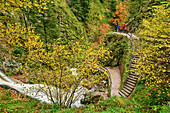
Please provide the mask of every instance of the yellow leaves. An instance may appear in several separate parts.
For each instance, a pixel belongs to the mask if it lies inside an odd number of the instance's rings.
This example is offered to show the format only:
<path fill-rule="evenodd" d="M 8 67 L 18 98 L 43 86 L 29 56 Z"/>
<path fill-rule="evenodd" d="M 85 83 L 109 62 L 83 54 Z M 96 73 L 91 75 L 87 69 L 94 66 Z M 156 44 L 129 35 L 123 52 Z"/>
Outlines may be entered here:
<path fill-rule="evenodd" d="M 115 13 L 113 13 L 112 16 L 115 17 L 116 17 Z"/>
<path fill-rule="evenodd" d="M 42 5 L 46 5 L 46 3 L 42 3 Z"/>
<path fill-rule="evenodd" d="M 44 61 L 40 60 L 38 61 L 42 62 Z"/>
<path fill-rule="evenodd" d="M 154 18 L 152 18 L 152 17 L 148 19 L 143 21 L 143 24 L 144 28 L 141 33 L 143 35 L 151 36 L 155 38 L 168 38 L 168 35 L 166 35 L 166 31 L 168 32 L 170 29 L 169 27 L 166 27 L 170 25 L 170 23 L 168 21 L 169 16 L 166 14 L 168 14 L 167 12 L 168 8 L 166 8 L 163 6 L 158 6 L 155 10 L 154 14 Z M 163 33 L 165 34 L 162 34 Z"/>
<path fill-rule="evenodd" d="M 81 39 L 84 39 L 84 37 L 83 35 Z"/>
<path fill-rule="evenodd" d="M 113 19 L 110 19 L 110 22 L 112 22 L 113 21 L 113 24 L 117 24 L 118 21 L 118 25 L 119 23 L 124 23 L 126 20 L 125 20 L 127 17 L 129 15 L 127 10 L 128 9 L 127 7 L 128 7 L 126 4 L 122 4 L 122 2 L 120 2 L 120 4 L 116 6 L 116 11 L 112 15 L 113 17 L 117 17 L 118 16 L 119 17 L 114 19 L 114 22 Z M 116 21 L 117 21 L 117 22 Z"/>
<path fill-rule="evenodd" d="M 10 6 L 10 4 L 6 2 L 5 4 L 6 6 Z"/>
<path fill-rule="evenodd" d="M 30 3 L 28 3 L 28 8 L 32 8 L 32 4 Z"/>
<path fill-rule="evenodd" d="M 168 38 L 168 35 L 161 35 L 162 38 Z"/>
<path fill-rule="evenodd" d="M 35 3 L 34 2 L 34 6 L 39 7 L 39 4 Z"/>
<path fill-rule="evenodd" d="M 63 6 L 65 8 L 67 5 L 68 4 L 64 1 L 63 1 L 60 3 L 60 0 L 57 1 L 62 5 L 60 6 Z"/>
<path fill-rule="evenodd" d="M 43 13 L 40 8 L 39 10 L 38 8 L 38 12 L 41 13 L 42 12 Z"/>
<path fill-rule="evenodd" d="M 119 102 L 121 104 L 125 104 L 125 103 L 120 97 L 116 96 L 116 98 Z"/>
<path fill-rule="evenodd" d="M 44 7 L 41 9 L 47 10 L 49 8 Z"/>
<path fill-rule="evenodd" d="M 99 15 L 99 19 L 102 20 L 103 19 L 102 15 Z"/>

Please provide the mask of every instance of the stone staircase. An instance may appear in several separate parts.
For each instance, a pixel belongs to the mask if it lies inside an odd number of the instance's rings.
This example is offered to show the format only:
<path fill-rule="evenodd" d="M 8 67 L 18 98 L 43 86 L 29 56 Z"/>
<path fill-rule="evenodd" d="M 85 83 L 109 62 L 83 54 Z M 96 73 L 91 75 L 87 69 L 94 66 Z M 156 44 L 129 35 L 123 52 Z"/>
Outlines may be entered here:
<path fill-rule="evenodd" d="M 135 40 L 131 42 L 131 46 L 132 44 L 131 49 L 132 51 L 131 58 L 129 71 L 126 79 L 125 80 L 124 84 L 122 88 L 119 92 L 119 95 L 125 97 L 129 97 L 131 93 L 132 93 L 136 86 L 138 78 L 138 76 L 136 72 L 137 72 L 137 66 L 138 62 L 137 62 L 139 58 L 139 57 L 136 53 L 135 51 L 137 51 L 137 47 L 136 42 L 138 40 Z"/>

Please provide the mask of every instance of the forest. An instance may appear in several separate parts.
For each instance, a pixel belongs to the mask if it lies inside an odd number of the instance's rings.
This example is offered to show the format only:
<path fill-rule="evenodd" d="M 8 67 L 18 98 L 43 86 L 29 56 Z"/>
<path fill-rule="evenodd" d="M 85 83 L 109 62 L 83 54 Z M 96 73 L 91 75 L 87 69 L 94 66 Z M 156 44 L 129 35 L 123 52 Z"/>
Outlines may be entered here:
<path fill-rule="evenodd" d="M 170 71 L 170 59 L 169 55 L 170 51 L 170 20 L 169 16 L 170 10 L 170 4 L 169 0 L 1 0 L 0 3 L 0 113 L 62 113 L 96 113 L 100 112 L 105 113 L 168 113 L 170 110 L 170 85 L 169 81 Z"/>

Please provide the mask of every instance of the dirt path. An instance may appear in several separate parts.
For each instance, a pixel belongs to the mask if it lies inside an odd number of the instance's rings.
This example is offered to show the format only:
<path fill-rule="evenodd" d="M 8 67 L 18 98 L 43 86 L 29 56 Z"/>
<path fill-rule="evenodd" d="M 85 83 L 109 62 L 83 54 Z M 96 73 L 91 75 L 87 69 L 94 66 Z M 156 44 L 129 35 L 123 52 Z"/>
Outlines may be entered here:
<path fill-rule="evenodd" d="M 132 37 L 138 39 L 140 38 L 135 35 L 130 33 L 126 34 L 128 33 L 117 32 L 113 32 L 111 33 L 119 34 L 125 36 L 127 36 L 129 39 L 132 35 Z"/>
<path fill-rule="evenodd" d="M 111 87 L 111 96 L 116 96 L 114 95 L 121 96 L 118 94 L 121 82 L 121 79 L 119 67 L 112 67 L 114 68 L 110 67 L 106 67 L 109 71 L 111 75 L 112 84 Z"/>

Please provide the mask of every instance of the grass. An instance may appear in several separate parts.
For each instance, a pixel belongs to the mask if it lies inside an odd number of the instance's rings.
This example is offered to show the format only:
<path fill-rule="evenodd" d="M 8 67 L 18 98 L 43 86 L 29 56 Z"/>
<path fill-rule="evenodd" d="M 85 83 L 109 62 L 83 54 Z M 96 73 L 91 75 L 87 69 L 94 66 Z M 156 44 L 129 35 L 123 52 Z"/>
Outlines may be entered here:
<path fill-rule="evenodd" d="M 45 112 L 46 110 L 47 109 L 51 109 L 49 108 L 53 105 L 49 105 L 45 103 L 43 103 L 37 100 L 29 98 L 30 97 L 26 97 L 13 90 L 0 87 L 0 112 L 9 113 L 22 113 L 20 112 L 28 113 L 41 112 Z"/>

